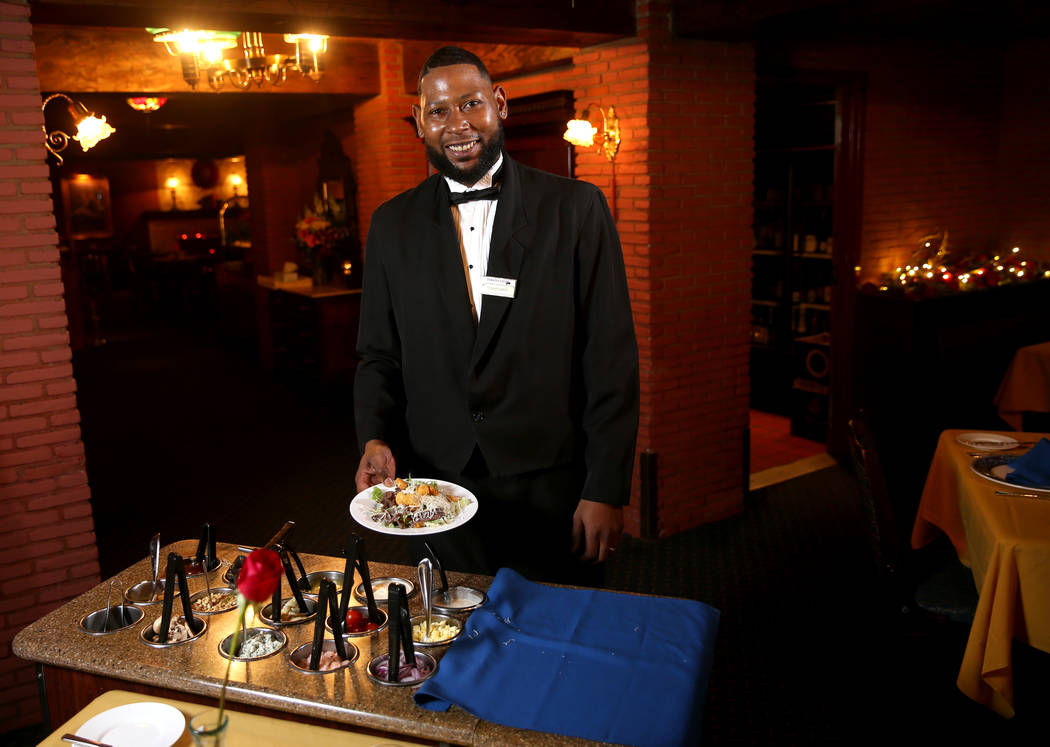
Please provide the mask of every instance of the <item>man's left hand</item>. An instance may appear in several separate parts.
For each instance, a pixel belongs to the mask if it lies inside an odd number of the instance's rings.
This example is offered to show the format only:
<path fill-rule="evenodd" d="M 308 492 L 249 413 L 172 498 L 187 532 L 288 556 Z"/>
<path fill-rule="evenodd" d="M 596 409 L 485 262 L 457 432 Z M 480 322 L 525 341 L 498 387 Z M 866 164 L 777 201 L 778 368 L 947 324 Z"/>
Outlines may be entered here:
<path fill-rule="evenodd" d="M 594 562 L 605 562 L 615 550 L 623 529 L 622 507 L 591 500 L 581 499 L 573 517 L 573 537 L 572 552 L 576 553 L 583 549 L 582 560 Z"/>

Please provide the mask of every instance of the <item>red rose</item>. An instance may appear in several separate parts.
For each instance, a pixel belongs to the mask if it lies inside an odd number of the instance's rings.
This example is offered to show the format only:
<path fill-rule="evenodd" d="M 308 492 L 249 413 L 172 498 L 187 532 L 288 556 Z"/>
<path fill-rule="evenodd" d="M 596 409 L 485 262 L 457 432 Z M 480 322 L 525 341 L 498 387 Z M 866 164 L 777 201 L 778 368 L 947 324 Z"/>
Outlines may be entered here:
<path fill-rule="evenodd" d="M 272 550 L 260 548 L 253 551 L 245 560 L 237 579 L 237 589 L 246 599 L 252 602 L 262 602 L 271 598 L 280 581 L 283 572 L 283 568 L 279 555 Z"/>

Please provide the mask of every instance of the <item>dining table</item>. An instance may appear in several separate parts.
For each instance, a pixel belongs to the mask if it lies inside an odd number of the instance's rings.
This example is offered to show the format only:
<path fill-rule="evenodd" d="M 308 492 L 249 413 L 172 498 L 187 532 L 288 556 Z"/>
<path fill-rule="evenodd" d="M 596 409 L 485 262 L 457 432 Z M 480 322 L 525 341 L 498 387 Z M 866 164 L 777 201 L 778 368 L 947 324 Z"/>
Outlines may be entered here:
<path fill-rule="evenodd" d="M 307 744 L 323 745 L 327 747 L 412 747 L 418 744 L 387 736 L 381 737 L 231 710 L 228 713 L 228 731 L 224 747 L 297 747 Z M 142 705 L 166 706 L 186 723 L 201 710 L 201 705 L 181 699 L 167 698 L 119 689 L 105 690 L 49 734 L 37 747 L 69 747 L 70 742 L 62 737 L 83 735 L 84 727 L 98 722 L 100 717 L 115 713 L 120 709 Z M 195 741 L 187 729 L 183 729 L 170 747 L 192 747 Z"/>
<path fill-rule="evenodd" d="M 1016 430 L 1022 430 L 1025 412 L 1050 413 L 1050 341 L 1024 346 L 1017 349 L 995 396 L 994 400 L 999 416 L 1008 424 Z"/>
<path fill-rule="evenodd" d="M 1050 490 L 1014 484 L 1001 478 L 1002 473 L 986 466 L 1009 461 L 1008 457 L 1021 455 L 1047 434 L 1026 432 L 973 433 L 960 428 L 941 432 L 925 483 L 911 537 L 911 546 L 918 549 L 933 541 L 942 531 L 949 538 L 961 561 L 972 570 L 979 597 L 956 683 L 962 692 L 1008 719 L 1015 715 L 1012 650 L 1014 640 L 1050 653 Z"/>

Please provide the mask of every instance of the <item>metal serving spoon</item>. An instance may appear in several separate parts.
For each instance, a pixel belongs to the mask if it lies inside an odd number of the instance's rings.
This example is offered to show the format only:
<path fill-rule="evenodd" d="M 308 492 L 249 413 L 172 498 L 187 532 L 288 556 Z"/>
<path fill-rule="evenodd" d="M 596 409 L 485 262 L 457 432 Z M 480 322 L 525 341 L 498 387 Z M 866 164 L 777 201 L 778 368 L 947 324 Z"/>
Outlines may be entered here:
<path fill-rule="evenodd" d="M 150 550 L 152 577 L 151 597 L 149 601 L 153 601 L 157 596 L 160 561 L 160 534 L 156 533 L 150 540 Z"/>
<path fill-rule="evenodd" d="M 422 598 L 426 623 L 425 632 L 425 640 L 429 640 L 431 628 L 432 606 L 433 570 L 431 560 L 425 557 L 418 563 L 418 576 L 420 591 Z"/>

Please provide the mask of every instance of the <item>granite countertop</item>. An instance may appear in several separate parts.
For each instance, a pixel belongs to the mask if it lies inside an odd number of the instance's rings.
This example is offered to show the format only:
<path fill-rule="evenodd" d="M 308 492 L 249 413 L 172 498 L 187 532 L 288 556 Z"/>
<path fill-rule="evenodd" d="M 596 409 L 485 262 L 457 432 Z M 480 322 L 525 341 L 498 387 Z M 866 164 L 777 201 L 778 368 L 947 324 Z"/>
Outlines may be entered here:
<path fill-rule="evenodd" d="M 348 668 L 325 674 L 301 673 L 288 662 L 290 652 L 313 639 L 314 620 L 304 624 L 282 627 L 289 644 L 276 655 L 247 663 L 233 661 L 226 699 L 268 709 L 409 736 L 462 745 L 491 745 L 528 746 L 596 744 L 585 740 L 506 727 L 481 720 L 454 706 L 444 713 L 428 711 L 414 705 L 412 688 L 377 685 L 365 674 L 369 660 L 386 650 L 388 643 L 386 628 L 379 634 L 348 639 L 359 649 L 359 658 Z M 148 646 L 140 638 L 141 630 L 161 615 L 161 604 L 142 606 L 143 618 L 133 626 L 105 635 L 89 635 L 78 626 L 84 615 L 106 608 L 109 579 L 24 628 L 14 639 L 13 650 L 18 657 L 36 662 L 218 699 L 228 660 L 218 653 L 219 644 L 236 625 L 236 610 L 203 616 L 208 629 L 195 640 L 161 649 Z M 114 604 L 119 597 L 119 582 L 128 588 L 152 576 L 147 558 L 114 576 Z M 307 571 L 344 571 L 344 558 L 299 554 Z M 369 562 L 371 577 L 401 577 L 415 582 L 416 568 Z M 217 543 L 217 554 L 225 566 L 211 576 L 213 588 L 226 584 L 220 577 L 241 551 L 233 544 Z M 450 574 L 450 583 L 488 590 L 492 577 Z M 162 548 L 162 560 L 172 551 L 188 556 L 196 550 L 196 541 L 185 540 Z M 205 588 L 203 575 L 187 578 L 190 595 Z M 414 615 L 422 611 L 418 593 L 409 601 Z M 440 659 L 447 647 L 420 648 Z M 181 601 L 176 597 L 173 614 L 181 614 Z M 354 587 L 361 581 L 355 572 Z M 281 593 L 288 594 L 286 581 Z"/>

